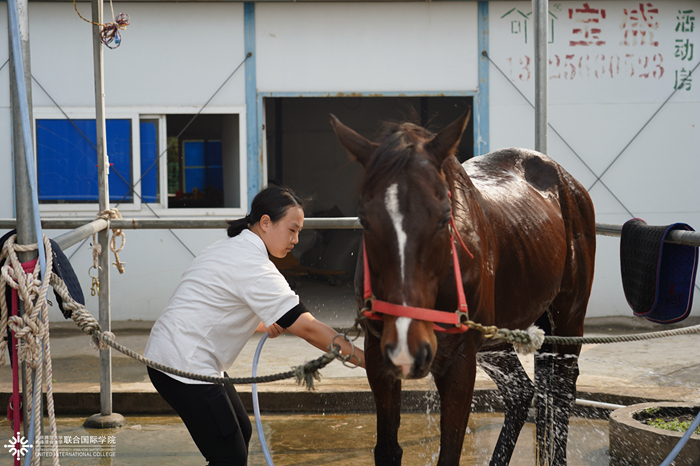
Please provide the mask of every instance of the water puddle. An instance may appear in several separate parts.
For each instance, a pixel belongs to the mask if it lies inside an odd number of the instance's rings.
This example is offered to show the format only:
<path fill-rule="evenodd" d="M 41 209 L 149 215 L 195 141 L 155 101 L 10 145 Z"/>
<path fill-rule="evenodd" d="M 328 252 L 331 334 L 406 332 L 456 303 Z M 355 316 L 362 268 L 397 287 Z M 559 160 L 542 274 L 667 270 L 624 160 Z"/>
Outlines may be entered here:
<path fill-rule="evenodd" d="M 85 418 L 62 417 L 57 420 L 59 436 L 64 440 L 70 437 L 70 443 L 60 443 L 62 466 L 85 465 L 140 465 L 203 465 L 204 461 L 179 418 L 172 416 L 127 416 L 128 424 L 122 429 L 88 430 L 81 428 Z M 337 465 L 374 466 L 372 450 L 376 440 L 375 416 L 371 414 L 330 414 L 326 415 L 263 415 L 263 421 L 265 434 L 276 466 L 292 466 Z M 432 465 L 436 463 L 439 449 L 439 416 L 435 414 L 404 413 L 402 417 L 399 439 L 404 450 L 403 465 L 412 466 Z M 608 449 L 608 422 L 604 420 L 592 420 L 571 418 L 568 452 L 568 466 L 600 466 L 609 464 Z M 501 413 L 476 413 L 471 415 L 462 455 L 461 465 L 487 465 L 502 425 L 503 417 Z M 534 462 L 535 425 L 527 422 L 518 441 L 511 466 L 533 466 Z M 0 464 L 10 464 L 11 458 L 6 446 L 12 436 L 8 421 L 4 419 L 0 423 Z M 250 446 L 249 466 L 266 466 L 255 429 Z"/>

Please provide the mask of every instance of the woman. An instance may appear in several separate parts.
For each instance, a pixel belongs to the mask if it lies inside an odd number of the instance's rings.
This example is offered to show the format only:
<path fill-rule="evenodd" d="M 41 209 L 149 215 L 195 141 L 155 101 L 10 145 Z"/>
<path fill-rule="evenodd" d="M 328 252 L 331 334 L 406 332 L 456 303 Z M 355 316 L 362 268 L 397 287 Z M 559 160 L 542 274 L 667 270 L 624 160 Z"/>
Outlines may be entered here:
<path fill-rule="evenodd" d="M 268 331 L 273 338 L 288 330 L 325 352 L 337 333 L 330 327 L 316 320 L 306 309 L 268 256 L 283 258 L 293 249 L 304 222 L 303 202 L 287 187 L 269 186 L 260 192 L 253 200 L 250 214 L 239 220 L 229 222 L 228 237 L 205 249 L 192 263 L 186 271 L 162 314 L 153 327 L 144 353 L 147 358 L 171 367 L 201 375 L 220 376 L 230 367 L 254 331 Z M 233 386 L 207 383 L 166 374 L 148 367 L 148 374 L 155 388 L 180 416 L 209 465 L 246 465 L 252 427 L 249 418 Z M 343 355 L 355 354 L 352 361 L 364 368 L 364 353 L 346 340 L 337 338 Z"/>

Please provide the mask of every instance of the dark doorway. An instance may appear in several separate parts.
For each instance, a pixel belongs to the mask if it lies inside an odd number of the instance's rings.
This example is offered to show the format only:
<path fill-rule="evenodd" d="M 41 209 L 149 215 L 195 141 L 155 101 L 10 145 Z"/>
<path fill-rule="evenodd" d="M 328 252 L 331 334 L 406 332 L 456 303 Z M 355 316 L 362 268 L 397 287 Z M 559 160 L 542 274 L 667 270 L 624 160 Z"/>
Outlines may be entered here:
<path fill-rule="evenodd" d="M 351 160 L 336 139 L 329 121 L 329 114 L 334 114 L 344 123 L 372 141 L 383 122 L 389 120 L 410 121 L 437 132 L 472 107 L 472 97 L 333 97 L 329 98 L 310 97 L 306 98 L 265 98 L 268 180 L 291 186 L 315 197 L 314 210 L 326 210 L 336 207 L 346 216 L 355 216 L 360 166 Z M 458 156 L 462 162 L 474 155 L 473 128 L 471 120 L 459 145 Z"/>
<path fill-rule="evenodd" d="M 353 217 L 357 215 L 361 166 L 352 160 L 338 142 L 330 124 L 330 114 L 336 115 L 342 122 L 373 141 L 382 123 L 387 120 L 415 122 L 436 133 L 472 107 L 472 97 L 285 97 L 265 99 L 265 114 L 268 182 L 286 185 L 314 199 L 307 213 L 308 217 Z M 301 267 L 307 272 L 314 270 L 321 276 L 325 270 L 331 282 L 339 283 L 352 278 L 355 269 L 356 253 L 360 243 L 361 232 L 348 230 L 304 230 L 299 245 L 292 251 L 299 263 L 278 266 Z M 463 135 L 457 154 L 462 162 L 474 155 L 473 126 L 471 120 Z"/>

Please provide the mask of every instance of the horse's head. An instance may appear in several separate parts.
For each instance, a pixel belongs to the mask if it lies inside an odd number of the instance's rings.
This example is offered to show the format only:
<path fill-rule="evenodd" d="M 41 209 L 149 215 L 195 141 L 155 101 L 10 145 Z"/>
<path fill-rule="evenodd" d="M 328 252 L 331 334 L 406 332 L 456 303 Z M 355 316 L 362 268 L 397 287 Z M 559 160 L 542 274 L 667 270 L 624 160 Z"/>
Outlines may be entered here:
<path fill-rule="evenodd" d="M 339 141 L 356 161 L 364 166 L 365 172 L 358 214 L 363 227 L 366 255 L 369 265 L 372 291 L 377 299 L 398 305 L 434 309 L 436 301 L 438 285 L 450 271 L 450 237 L 448 226 L 451 216 L 451 206 L 448 183 L 442 170 L 443 161 L 454 154 L 470 115 L 466 114 L 436 135 L 411 123 L 389 124 L 377 142 L 371 142 L 344 125 L 333 115 L 331 121 Z M 381 350 L 388 368 L 401 378 L 420 378 L 427 374 L 437 350 L 437 342 L 433 329 L 433 323 L 409 318 L 384 315 Z"/>

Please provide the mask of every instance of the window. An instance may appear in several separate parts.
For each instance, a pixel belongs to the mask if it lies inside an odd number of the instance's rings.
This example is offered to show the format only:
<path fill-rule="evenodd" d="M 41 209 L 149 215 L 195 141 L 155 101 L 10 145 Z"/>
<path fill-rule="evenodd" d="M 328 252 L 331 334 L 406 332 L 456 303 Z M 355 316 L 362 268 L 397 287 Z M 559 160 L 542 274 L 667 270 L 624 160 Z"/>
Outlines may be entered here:
<path fill-rule="evenodd" d="M 70 120 L 36 119 L 37 149 L 38 196 L 41 203 L 97 203 L 99 198 L 96 140 L 96 125 L 94 119 L 76 119 Z M 133 203 L 133 194 L 130 189 L 132 182 L 132 136 L 131 119 L 108 119 L 106 123 L 107 152 L 109 156 L 110 169 L 109 178 L 110 201 L 114 202 Z"/>
<path fill-rule="evenodd" d="M 235 114 L 200 114 L 193 120 L 194 115 L 182 114 L 180 115 L 166 115 L 168 142 L 167 169 L 168 187 L 168 208 L 241 207 L 239 115 Z"/>
<path fill-rule="evenodd" d="M 226 114 L 169 114 L 161 110 L 154 113 L 140 113 L 135 109 L 115 109 L 107 111 L 106 141 L 109 164 L 109 188 L 111 205 L 127 211 L 139 211 L 147 205 L 143 212 L 148 215 L 181 215 L 184 211 L 189 215 L 237 215 L 246 203 L 245 162 L 245 132 L 241 126 L 245 119 L 238 114 L 244 109 L 230 108 Z M 91 109 L 67 109 L 68 119 L 52 108 L 36 108 L 35 112 L 37 169 L 39 198 L 43 210 L 76 215 L 82 212 L 94 212 L 99 199 L 95 119 Z"/>

